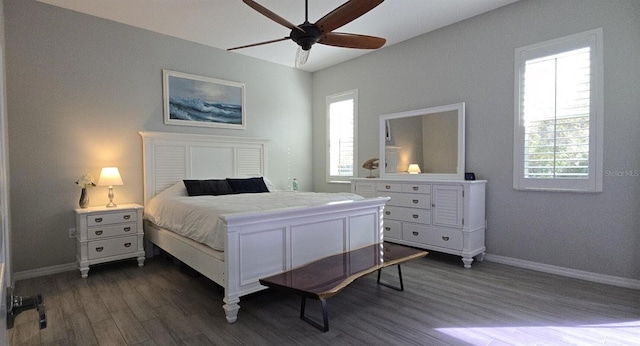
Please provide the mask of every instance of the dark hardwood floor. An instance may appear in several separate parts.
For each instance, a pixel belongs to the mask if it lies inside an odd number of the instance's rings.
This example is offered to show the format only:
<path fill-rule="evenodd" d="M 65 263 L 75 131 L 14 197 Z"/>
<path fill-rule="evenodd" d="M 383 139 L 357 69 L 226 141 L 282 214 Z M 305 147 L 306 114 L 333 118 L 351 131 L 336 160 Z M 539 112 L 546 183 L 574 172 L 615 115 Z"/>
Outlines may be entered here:
<path fill-rule="evenodd" d="M 640 291 L 593 283 L 486 262 L 473 264 L 472 269 L 464 269 L 458 257 L 432 253 L 426 257 L 403 265 L 405 292 L 399 292 L 375 284 L 375 273 L 354 282 L 338 295 L 328 300 L 330 331 L 323 333 L 299 319 L 299 298 L 270 290 L 260 292 L 241 299 L 238 322 L 227 324 L 222 307 L 222 297 L 216 285 L 203 278 L 186 275 L 171 261 L 158 257 L 146 261 L 144 268 L 138 268 L 134 260 L 92 267 L 86 280 L 76 271 L 16 282 L 16 292 L 23 295 L 43 293 L 47 311 L 48 327 L 42 331 L 37 328 L 37 314 L 33 311 L 22 313 L 9 333 L 12 345 L 324 345 L 640 345 Z M 320 314 L 320 304 L 309 300 L 306 314 Z M 388 267 L 382 275 L 390 280 L 396 279 L 397 271 Z"/>

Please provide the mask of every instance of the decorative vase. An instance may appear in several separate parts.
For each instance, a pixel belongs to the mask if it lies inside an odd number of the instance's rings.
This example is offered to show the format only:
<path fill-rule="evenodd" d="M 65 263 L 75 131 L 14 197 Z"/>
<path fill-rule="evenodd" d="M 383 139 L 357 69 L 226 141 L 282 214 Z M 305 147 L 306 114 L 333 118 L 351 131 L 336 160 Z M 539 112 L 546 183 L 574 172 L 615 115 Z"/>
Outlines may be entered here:
<path fill-rule="evenodd" d="M 89 204 L 89 197 L 86 188 L 82 188 L 81 193 L 81 195 L 79 200 L 79 204 L 80 208 L 87 208 Z"/>

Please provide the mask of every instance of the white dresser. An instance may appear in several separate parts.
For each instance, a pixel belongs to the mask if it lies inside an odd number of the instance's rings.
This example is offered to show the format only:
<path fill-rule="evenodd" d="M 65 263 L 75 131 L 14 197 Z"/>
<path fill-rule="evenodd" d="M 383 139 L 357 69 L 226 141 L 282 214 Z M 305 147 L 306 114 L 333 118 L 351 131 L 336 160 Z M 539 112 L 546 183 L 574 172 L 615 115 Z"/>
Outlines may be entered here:
<path fill-rule="evenodd" d="M 75 209 L 77 234 L 76 238 L 77 252 L 76 256 L 79 269 L 83 278 L 87 278 L 90 265 L 129 258 L 137 258 L 139 267 L 144 265 L 145 253 L 143 246 L 143 206 L 135 204 L 124 204 L 114 208 L 100 207 L 91 207 L 84 209 Z"/>
<path fill-rule="evenodd" d="M 391 199 L 386 205 L 384 213 L 384 240 L 387 241 L 461 256 L 465 268 L 470 268 L 475 256 L 476 260 L 482 261 L 485 251 L 485 189 L 486 181 L 439 180 L 395 179 L 363 179 L 352 179 L 352 192 L 365 197 L 385 196 Z"/>

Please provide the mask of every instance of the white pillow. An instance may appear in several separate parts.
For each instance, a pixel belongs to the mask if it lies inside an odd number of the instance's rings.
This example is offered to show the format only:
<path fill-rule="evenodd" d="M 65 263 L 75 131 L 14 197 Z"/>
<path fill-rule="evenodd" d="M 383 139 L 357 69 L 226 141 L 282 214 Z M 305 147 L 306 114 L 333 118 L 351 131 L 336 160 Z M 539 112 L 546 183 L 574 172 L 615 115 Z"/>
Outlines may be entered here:
<path fill-rule="evenodd" d="M 177 183 L 157 194 L 155 197 L 162 198 L 174 197 L 183 196 L 188 196 L 188 194 L 185 186 L 183 182 L 184 181 L 178 181 Z"/>

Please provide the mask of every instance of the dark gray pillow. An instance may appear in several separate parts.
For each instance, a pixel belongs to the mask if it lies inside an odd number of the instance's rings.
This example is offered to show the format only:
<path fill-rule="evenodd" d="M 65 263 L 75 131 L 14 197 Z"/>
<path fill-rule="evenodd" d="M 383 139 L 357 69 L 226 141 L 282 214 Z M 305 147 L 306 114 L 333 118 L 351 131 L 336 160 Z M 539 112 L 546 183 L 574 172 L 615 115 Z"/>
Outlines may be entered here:
<path fill-rule="evenodd" d="M 214 195 L 223 195 L 235 193 L 234 192 L 230 184 L 225 180 L 208 179 L 210 180 L 183 180 L 185 186 L 187 190 L 189 196 Z"/>
<path fill-rule="evenodd" d="M 262 177 L 255 177 L 253 178 L 227 178 L 226 180 L 230 185 L 234 193 L 258 193 L 269 192 L 269 191 Z"/>

